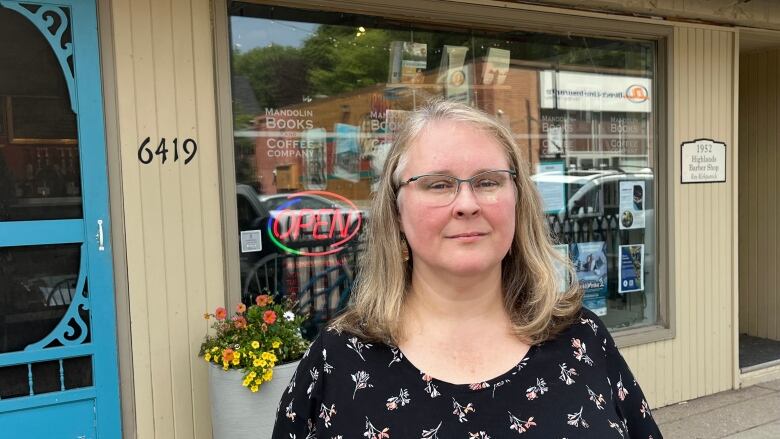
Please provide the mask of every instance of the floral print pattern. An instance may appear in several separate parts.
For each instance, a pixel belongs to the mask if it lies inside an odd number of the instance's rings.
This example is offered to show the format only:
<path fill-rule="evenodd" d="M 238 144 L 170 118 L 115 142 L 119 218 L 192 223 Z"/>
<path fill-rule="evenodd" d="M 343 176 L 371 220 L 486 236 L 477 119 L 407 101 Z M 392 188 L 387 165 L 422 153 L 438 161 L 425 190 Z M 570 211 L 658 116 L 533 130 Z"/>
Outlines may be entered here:
<path fill-rule="evenodd" d="M 601 320 L 590 311 L 584 309 L 570 327 L 556 337 L 534 346 L 516 365 L 500 376 L 468 384 L 451 384 L 416 368 L 397 347 L 360 339 L 346 332 L 327 330 L 320 334 L 301 363 L 280 402 L 273 439 L 496 439 L 516 437 L 527 438 L 662 439 L 643 394 Z"/>

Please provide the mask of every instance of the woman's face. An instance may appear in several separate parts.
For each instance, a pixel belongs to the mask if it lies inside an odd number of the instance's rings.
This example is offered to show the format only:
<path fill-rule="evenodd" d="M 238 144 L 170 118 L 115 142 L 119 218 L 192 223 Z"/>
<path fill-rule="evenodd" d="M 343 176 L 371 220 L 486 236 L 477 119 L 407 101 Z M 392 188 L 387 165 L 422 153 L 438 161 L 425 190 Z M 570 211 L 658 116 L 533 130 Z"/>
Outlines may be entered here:
<path fill-rule="evenodd" d="M 515 230 L 516 189 L 511 179 L 508 185 L 495 194 L 490 203 L 480 202 L 467 183 L 462 183 L 456 198 L 448 205 L 435 207 L 425 202 L 415 182 L 401 188 L 398 197 L 401 227 L 412 252 L 415 269 L 426 269 L 439 273 L 448 273 L 454 275 L 477 275 L 496 268 L 510 248 Z M 429 124 L 407 150 L 407 164 L 401 175 L 402 181 L 423 174 L 445 174 L 464 179 L 487 170 L 511 169 L 503 147 L 488 134 L 466 123 L 444 121 Z"/>

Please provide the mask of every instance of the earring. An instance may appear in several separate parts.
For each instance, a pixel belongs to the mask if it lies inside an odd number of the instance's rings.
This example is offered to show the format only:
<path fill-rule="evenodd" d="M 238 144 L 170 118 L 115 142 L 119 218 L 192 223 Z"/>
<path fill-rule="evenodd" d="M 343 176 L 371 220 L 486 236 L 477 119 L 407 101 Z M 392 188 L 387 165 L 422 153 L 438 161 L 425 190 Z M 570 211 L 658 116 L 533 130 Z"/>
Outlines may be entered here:
<path fill-rule="evenodd" d="M 402 234 L 401 239 L 401 254 L 403 262 L 408 262 L 409 258 L 410 259 L 408 242 L 406 240 L 404 236 Z"/>

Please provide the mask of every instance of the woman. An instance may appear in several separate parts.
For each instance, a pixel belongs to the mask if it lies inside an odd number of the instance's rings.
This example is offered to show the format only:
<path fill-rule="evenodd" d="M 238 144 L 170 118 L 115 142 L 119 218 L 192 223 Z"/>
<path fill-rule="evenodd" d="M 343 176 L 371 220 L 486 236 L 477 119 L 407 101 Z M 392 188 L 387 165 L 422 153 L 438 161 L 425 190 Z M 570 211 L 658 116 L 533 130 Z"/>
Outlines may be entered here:
<path fill-rule="evenodd" d="M 575 274 L 568 262 L 560 259 L 550 243 L 540 201 L 512 134 L 489 116 L 461 104 L 439 101 L 411 114 L 389 151 L 366 233 L 367 245 L 352 302 L 346 312 L 315 340 L 281 400 L 273 439 L 333 438 L 455 438 L 480 439 L 522 436 L 541 438 L 661 438 L 643 395 L 602 322 L 592 312 L 581 308 L 581 293 L 575 284 L 560 295 L 554 262 L 568 264 L 571 279 Z"/>

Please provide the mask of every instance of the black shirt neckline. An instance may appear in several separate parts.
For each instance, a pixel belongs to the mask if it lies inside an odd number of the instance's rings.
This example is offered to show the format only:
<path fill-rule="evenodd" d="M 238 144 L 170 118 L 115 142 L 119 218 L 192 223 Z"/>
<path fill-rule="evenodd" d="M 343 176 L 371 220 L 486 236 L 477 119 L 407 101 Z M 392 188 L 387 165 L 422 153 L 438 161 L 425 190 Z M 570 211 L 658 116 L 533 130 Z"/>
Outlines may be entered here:
<path fill-rule="evenodd" d="M 509 369 L 497 376 L 481 382 L 466 384 L 457 384 L 448 382 L 434 377 L 426 373 L 414 365 L 402 351 L 396 347 L 402 355 L 401 356 L 400 363 L 408 373 L 415 375 L 422 385 L 426 385 L 429 381 L 439 392 L 456 393 L 464 393 L 477 392 L 487 390 L 492 390 L 497 383 L 500 386 L 509 383 L 522 369 L 526 367 L 536 354 L 540 345 L 534 343 L 525 354 L 522 359 Z M 423 377 L 427 375 L 428 381 Z"/>

